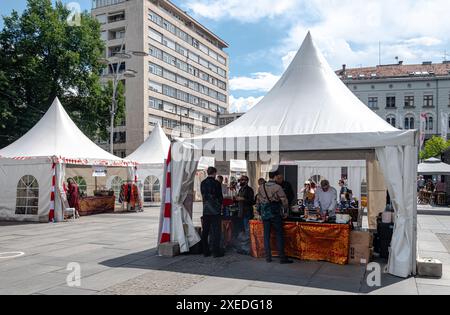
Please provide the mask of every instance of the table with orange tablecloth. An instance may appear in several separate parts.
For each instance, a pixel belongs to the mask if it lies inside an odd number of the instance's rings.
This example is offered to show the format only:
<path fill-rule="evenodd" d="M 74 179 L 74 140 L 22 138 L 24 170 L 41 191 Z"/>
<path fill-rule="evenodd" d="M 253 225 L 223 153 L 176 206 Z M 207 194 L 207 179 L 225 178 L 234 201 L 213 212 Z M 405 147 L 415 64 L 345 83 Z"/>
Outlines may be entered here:
<path fill-rule="evenodd" d="M 79 212 L 80 216 L 83 216 L 103 213 L 107 213 L 114 212 L 115 208 L 115 196 L 95 196 L 90 197 L 86 197 L 80 198 L 80 208 Z"/>
<path fill-rule="evenodd" d="M 284 222 L 285 251 L 287 256 L 303 260 L 324 261 L 343 265 L 348 263 L 349 244 L 350 234 L 350 225 L 341 224 L 290 222 Z M 263 225 L 262 221 L 255 220 L 250 222 L 251 254 L 253 257 L 260 258 L 265 257 L 264 248 L 264 240 Z M 275 230 L 272 227 L 271 240 L 272 256 L 277 256 Z"/>

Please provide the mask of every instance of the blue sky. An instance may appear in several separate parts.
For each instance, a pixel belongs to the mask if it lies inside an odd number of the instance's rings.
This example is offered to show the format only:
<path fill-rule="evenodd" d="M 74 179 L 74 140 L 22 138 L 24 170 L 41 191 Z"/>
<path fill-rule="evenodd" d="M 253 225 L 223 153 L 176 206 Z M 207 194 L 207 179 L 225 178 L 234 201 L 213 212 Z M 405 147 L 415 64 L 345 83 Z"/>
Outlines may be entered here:
<path fill-rule="evenodd" d="M 364 0 L 263 0 L 253 1 L 231 0 L 172 0 L 179 6 L 229 43 L 230 47 L 226 50 L 230 57 L 230 104 L 232 110 L 245 111 L 255 104 L 276 82 L 295 54 L 306 34 L 310 30 L 316 42 L 331 65 L 336 69 L 345 64 L 350 67 L 372 66 L 378 64 L 378 48 L 381 41 L 382 64 L 394 63 L 396 55 L 407 64 L 429 61 L 442 62 L 447 51 L 450 60 L 450 24 L 444 15 L 450 13 L 450 0 Z M 12 9 L 23 10 L 27 0 L 2 0 L 0 6 L 0 15 L 8 15 Z M 91 10 L 91 0 L 77 0 L 82 9 Z"/>

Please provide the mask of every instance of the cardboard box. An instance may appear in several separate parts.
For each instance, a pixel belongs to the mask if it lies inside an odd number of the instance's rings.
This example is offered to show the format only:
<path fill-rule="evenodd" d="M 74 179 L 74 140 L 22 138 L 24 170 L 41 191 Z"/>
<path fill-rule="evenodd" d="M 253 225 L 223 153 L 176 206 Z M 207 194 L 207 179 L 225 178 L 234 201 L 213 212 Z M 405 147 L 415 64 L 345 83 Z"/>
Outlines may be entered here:
<path fill-rule="evenodd" d="M 373 240 L 372 232 L 364 231 L 352 231 L 350 235 L 349 258 L 349 264 L 357 265 L 362 264 L 366 264 L 370 262 L 373 252 L 372 244 Z"/>

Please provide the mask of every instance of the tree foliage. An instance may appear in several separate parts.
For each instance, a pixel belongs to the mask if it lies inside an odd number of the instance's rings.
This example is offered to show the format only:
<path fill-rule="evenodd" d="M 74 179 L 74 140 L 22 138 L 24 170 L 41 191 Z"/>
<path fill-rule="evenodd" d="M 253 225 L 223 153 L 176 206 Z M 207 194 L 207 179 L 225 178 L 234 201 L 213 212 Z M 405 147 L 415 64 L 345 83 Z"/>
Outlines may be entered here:
<path fill-rule="evenodd" d="M 440 157 L 440 156 L 444 151 L 450 147 L 450 140 L 446 141 L 441 137 L 435 136 L 434 136 L 426 142 L 424 148 L 420 153 L 420 159 L 428 159 L 434 157 Z"/>
<path fill-rule="evenodd" d="M 55 97 L 59 97 L 66 110 L 82 131 L 92 138 L 106 139 L 107 133 L 106 129 L 109 124 L 109 115 L 112 93 L 112 84 L 104 86 L 100 83 L 100 74 L 104 66 L 100 61 L 105 48 L 100 36 L 100 24 L 86 12 L 82 13 L 80 26 L 71 26 L 66 22 L 70 12 L 59 0 L 53 7 L 51 0 L 28 0 L 26 9 L 21 16 L 14 10 L 9 17 L 4 17 L 4 28 L 0 33 L 0 148 L 16 140 L 31 128 L 43 115 L 51 104 Z M 119 99 L 116 119 L 121 120 L 124 111 L 123 87 L 118 93 Z"/>

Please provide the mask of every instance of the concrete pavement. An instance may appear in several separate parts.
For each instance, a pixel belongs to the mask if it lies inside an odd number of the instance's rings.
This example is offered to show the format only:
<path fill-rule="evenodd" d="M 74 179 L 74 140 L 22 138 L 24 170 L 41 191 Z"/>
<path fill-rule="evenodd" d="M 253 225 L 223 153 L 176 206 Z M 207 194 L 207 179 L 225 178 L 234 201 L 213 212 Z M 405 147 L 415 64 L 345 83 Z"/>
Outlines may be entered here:
<path fill-rule="evenodd" d="M 383 274 L 380 288 L 369 288 L 366 283 L 367 273 L 364 266 L 340 266 L 322 262 L 295 261 L 293 265 L 268 264 L 263 260 L 231 253 L 219 259 L 190 255 L 182 255 L 172 259 L 156 256 L 157 235 L 159 220 L 159 208 L 147 208 L 144 213 L 106 214 L 82 218 L 78 221 L 54 224 L 38 224 L 0 223 L 0 253 L 11 252 L 24 252 L 23 256 L 15 258 L 0 258 L 0 294 L 182 294 L 247 294 L 264 295 L 289 294 L 450 294 L 450 216 L 420 215 L 418 219 L 418 231 L 419 252 L 422 257 L 439 258 L 444 264 L 444 275 L 442 279 L 422 279 L 418 278 L 402 279 Z M 77 262 L 81 268 L 81 287 L 69 287 L 65 281 L 72 271 L 66 268 L 70 262 Z M 197 203 L 193 221 L 199 223 L 199 206 Z"/>

